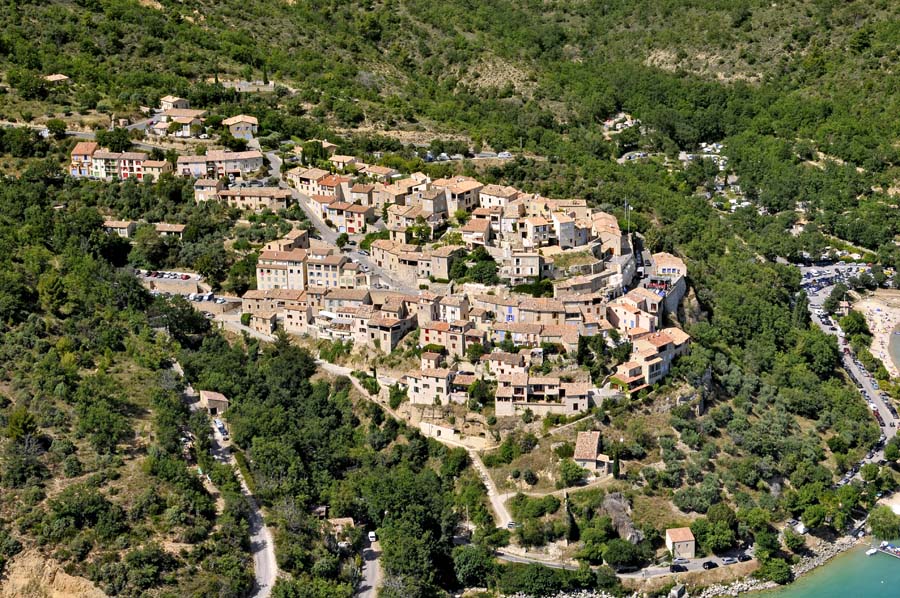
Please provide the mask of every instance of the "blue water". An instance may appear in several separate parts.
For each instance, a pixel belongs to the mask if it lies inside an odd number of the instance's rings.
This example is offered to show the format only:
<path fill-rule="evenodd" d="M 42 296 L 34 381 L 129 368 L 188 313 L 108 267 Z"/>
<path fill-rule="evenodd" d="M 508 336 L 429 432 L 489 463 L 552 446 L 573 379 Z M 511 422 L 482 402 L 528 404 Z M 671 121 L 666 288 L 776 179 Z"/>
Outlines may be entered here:
<path fill-rule="evenodd" d="M 892 332 L 889 342 L 888 351 L 890 357 L 899 371 L 900 369 L 900 325 L 898 325 Z"/>
<path fill-rule="evenodd" d="M 807 574 L 792 584 L 774 590 L 751 594 L 753 598 L 896 598 L 900 595 L 900 559 L 880 553 L 867 557 L 864 552 L 870 546 L 865 545 L 835 557 L 823 566 Z"/>

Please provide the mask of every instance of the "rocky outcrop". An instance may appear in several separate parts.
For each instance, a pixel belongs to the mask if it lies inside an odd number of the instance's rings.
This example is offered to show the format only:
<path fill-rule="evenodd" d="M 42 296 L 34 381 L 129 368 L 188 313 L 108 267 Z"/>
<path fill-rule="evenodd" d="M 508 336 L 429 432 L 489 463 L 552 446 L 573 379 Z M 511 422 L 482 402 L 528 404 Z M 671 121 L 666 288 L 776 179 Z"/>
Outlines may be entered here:
<path fill-rule="evenodd" d="M 7 577 L 0 582 L 0 598 L 105 598 L 105 594 L 88 580 L 65 573 L 56 561 L 45 557 L 35 550 L 29 550 L 15 556 L 7 565 Z"/>
<path fill-rule="evenodd" d="M 833 557 L 851 548 L 856 544 L 856 540 L 851 537 L 843 537 L 832 543 L 823 543 L 816 552 L 802 558 L 800 562 L 792 567 L 792 571 L 795 577 L 798 577 L 825 563 Z"/>
<path fill-rule="evenodd" d="M 610 517 L 619 537 L 632 543 L 636 544 L 643 540 L 644 536 L 640 530 L 636 529 L 631 518 L 631 508 L 627 499 L 620 493 L 616 492 L 607 495 L 604 499 L 602 504 L 602 508 Z"/>

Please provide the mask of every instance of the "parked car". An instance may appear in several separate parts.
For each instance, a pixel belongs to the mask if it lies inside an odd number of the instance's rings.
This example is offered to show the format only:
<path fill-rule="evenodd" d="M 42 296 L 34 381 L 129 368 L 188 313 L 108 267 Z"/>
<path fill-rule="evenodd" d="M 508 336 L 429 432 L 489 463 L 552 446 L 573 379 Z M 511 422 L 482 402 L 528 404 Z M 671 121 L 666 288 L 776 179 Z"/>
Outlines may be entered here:
<path fill-rule="evenodd" d="M 512 158 L 512 154 L 510 152 L 506 151 L 502 151 L 497 154 L 497 157 L 501 159 L 508 159 Z"/>
<path fill-rule="evenodd" d="M 742 554 L 738 556 L 738 561 L 741 562 L 747 562 L 751 560 L 753 556 L 746 554 Z"/>
<path fill-rule="evenodd" d="M 672 564 L 669 569 L 671 573 L 676 573 L 683 572 L 687 571 L 687 567 L 683 565 L 676 564 Z"/>
<path fill-rule="evenodd" d="M 718 564 L 713 561 L 707 561 L 702 564 L 703 569 L 708 570 L 715 569 L 713 568 L 718 568 Z"/>
<path fill-rule="evenodd" d="M 726 557 L 722 559 L 722 564 L 725 565 L 731 565 L 737 563 L 736 559 L 732 557 Z"/>
<path fill-rule="evenodd" d="M 370 255 L 368 251 L 364 250 L 360 250 L 357 252 L 361 255 L 365 256 L 369 256 Z"/>
<path fill-rule="evenodd" d="M 377 537 L 375 532 L 373 531 L 369 531 L 367 537 L 368 535 L 368 541 L 373 542 L 377 541 Z"/>
<path fill-rule="evenodd" d="M 190 279 L 190 275 L 186 274 L 182 274 L 180 278 L 183 280 L 188 280 Z"/>
<path fill-rule="evenodd" d="M 686 558 L 676 558 L 673 560 L 673 564 L 679 565 L 683 565 L 688 563 L 690 561 Z"/>

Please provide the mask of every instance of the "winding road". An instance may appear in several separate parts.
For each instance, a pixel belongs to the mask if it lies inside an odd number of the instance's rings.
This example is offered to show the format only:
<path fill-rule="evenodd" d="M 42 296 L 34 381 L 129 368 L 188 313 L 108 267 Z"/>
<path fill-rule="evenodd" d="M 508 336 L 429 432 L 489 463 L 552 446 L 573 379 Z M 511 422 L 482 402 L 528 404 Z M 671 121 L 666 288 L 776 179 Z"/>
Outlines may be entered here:
<path fill-rule="evenodd" d="M 241 486 L 241 492 L 250 508 L 249 523 L 250 527 L 251 553 L 253 557 L 255 583 L 252 596 L 256 598 L 268 598 L 277 579 L 278 571 L 273 535 L 266 525 L 260 508 L 249 488 L 231 450 L 231 442 L 223 437 L 211 420 L 212 440 L 211 452 L 214 459 L 232 467 Z M 198 394 L 188 382 L 182 397 L 192 412 L 200 409 Z M 178 362 L 174 362 L 172 369 L 184 378 L 184 371 Z"/>

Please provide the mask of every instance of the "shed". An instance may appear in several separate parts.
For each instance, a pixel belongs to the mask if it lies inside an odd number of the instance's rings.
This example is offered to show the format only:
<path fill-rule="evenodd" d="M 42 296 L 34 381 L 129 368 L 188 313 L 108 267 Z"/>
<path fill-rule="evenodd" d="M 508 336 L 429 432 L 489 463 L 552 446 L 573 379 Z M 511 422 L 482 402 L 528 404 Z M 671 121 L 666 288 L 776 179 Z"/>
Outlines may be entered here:
<path fill-rule="evenodd" d="M 674 558 L 686 558 L 690 559 L 695 558 L 696 545 L 694 536 L 690 528 L 686 527 L 680 528 L 670 528 L 666 530 L 665 541 L 667 548 Z"/>
<path fill-rule="evenodd" d="M 204 410 L 205 408 L 210 415 L 218 415 L 224 413 L 227 409 L 229 405 L 229 400 L 222 394 L 217 392 L 201 390 L 200 393 L 200 405 Z"/>

